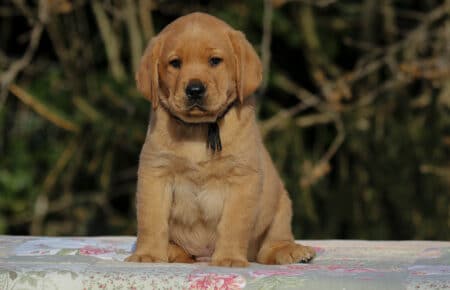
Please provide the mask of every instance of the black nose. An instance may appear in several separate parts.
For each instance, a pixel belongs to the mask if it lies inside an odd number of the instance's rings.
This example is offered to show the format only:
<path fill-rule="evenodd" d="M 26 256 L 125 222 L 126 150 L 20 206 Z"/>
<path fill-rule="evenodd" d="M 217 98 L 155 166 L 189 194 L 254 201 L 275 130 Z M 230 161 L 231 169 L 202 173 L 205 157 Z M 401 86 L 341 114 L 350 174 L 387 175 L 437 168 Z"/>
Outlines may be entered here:
<path fill-rule="evenodd" d="M 204 96 L 206 89 L 202 82 L 199 80 L 191 80 L 188 84 L 185 90 L 187 96 L 189 100 L 194 101 L 200 101 Z"/>

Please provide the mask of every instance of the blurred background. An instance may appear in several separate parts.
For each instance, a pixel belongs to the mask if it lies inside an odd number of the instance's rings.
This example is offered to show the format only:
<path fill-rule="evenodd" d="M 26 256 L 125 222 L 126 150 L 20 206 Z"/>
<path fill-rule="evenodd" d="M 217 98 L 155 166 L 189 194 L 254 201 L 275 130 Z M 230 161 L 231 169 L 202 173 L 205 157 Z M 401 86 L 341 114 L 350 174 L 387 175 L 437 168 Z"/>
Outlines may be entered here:
<path fill-rule="evenodd" d="M 263 85 L 257 93 L 259 122 L 266 143 L 292 197 L 294 209 L 293 228 L 297 239 L 450 239 L 450 0 L 249 0 L 245 1 L 97 0 L 2 0 L 0 6 L 0 234 L 67 235 L 135 235 L 135 193 L 138 158 L 148 123 L 150 104 L 135 89 L 134 72 L 148 40 L 170 22 L 180 16 L 195 11 L 203 11 L 219 17 L 246 34 L 262 58 L 265 72 Z"/>

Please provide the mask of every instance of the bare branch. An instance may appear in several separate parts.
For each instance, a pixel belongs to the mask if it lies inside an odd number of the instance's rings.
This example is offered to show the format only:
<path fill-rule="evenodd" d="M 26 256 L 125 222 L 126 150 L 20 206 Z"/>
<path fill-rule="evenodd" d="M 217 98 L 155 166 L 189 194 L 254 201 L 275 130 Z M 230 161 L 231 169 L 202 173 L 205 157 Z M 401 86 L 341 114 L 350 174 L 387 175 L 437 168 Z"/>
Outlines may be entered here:
<path fill-rule="evenodd" d="M 142 40 L 140 28 L 138 23 L 136 7 L 134 0 L 127 0 L 125 6 L 126 4 L 125 11 L 127 28 L 128 28 L 130 40 L 130 46 L 132 65 L 132 69 L 135 73 L 138 69 L 139 64 L 143 49 L 143 45 Z"/>
<path fill-rule="evenodd" d="M 120 46 L 117 37 L 114 32 L 110 22 L 99 0 L 90 1 L 93 10 L 104 44 L 105 49 L 109 63 L 112 75 L 116 81 L 121 81 L 125 79 L 125 70 L 121 62 L 120 57 Z"/>
<path fill-rule="evenodd" d="M 38 20 L 32 29 L 31 33 L 30 42 L 23 56 L 18 60 L 12 63 L 6 72 L 4 72 L 0 78 L 1 85 L 0 100 L 0 106 L 4 103 L 7 93 L 7 89 L 10 83 L 11 83 L 15 80 L 17 76 L 23 69 L 29 65 L 39 45 L 44 28 L 44 26 L 48 19 L 48 6 L 46 0 L 39 0 L 38 16 Z M 29 17 L 29 13 L 31 13 L 22 1 L 15 1 L 14 3 L 19 6 L 24 13 Z"/>
<path fill-rule="evenodd" d="M 300 127 L 309 127 L 322 124 L 327 124 L 333 122 L 335 118 L 336 117 L 331 114 L 325 113 L 320 113 L 316 114 L 311 114 L 297 118 L 295 122 Z"/>
<path fill-rule="evenodd" d="M 384 49 L 377 50 L 373 53 L 369 54 L 365 57 L 361 58 L 360 63 L 365 65 L 357 65 L 357 69 L 340 77 L 349 84 L 354 83 L 386 65 L 391 57 L 402 49 L 408 46 L 421 36 L 422 36 L 428 27 L 449 13 L 445 3 L 430 12 L 424 16 L 422 23 L 410 32 L 408 34 L 405 38 L 391 45 Z M 367 59 L 375 59 L 368 63 L 367 64 Z M 377 58 L 377 57 L 381 52 L 381 56 Z"/>
<path fill-rule="evenodd" d="M 75 123 L 67 119 L 62 117 L 59 113 L 57 113 L 49 107 L 35 98 L 34 96 L 28 93 L 24 90 L 18 86 L 14 84 L 9 84 L 9 91 L 18 98 L 25 104 L 29 106 L 37 113 L 57 126 L 71 132 L 77 132 L 80 130 L 79 126 Z"/>
<path fill-rule="evenodd" d="M 288 109 L 282 110 L 280 111 L 269 119 L 261 122 L 260 128 L 263 136 L 264 136 L 273 129 L 282 127 L 289 119 L 297 114 L 302 111 L 309 108 L 318 106 L 321 102 L 320 98 L 319 98 L 308 91 L 298 86 L 293 82 L 283 75 L 279 75 L 274 78 L 274 82 L 277 86 L 294 95 L 301 101 L 296 105 Z"/>
<path fill-rule="evenodd" d="M 292 2 L 300 2 L 305 4 L 317 6 L 323 8 L 324 8 L 337 2 L 339 0 L 271 0 L 276 3 L 276 6 L 280 6 L 287 3 Z"/>
<path fill-rule="evenodd" d="M 24 0 L 12 0 L 12 2 L 25 17 L 30 25 L 33 25 L 36 19 L 36 18 L 32 10 L 29 8 Z"/>
<path fill-rule="evenodd" d="M 345 131 L 343 123 L 340 117 L 336 116 L 335 119 L 335 126 L 337 130 L 337 134 L 334 140 L 326 152 L 322 157 L 319 162 L 320 163 L 329 163 L 329 162 L 337 152 L 340 147 L 343 143 L 345 139 Z"/>
<path fill-rule="evenodd" d="M 28 47 L 22 58 L 12 63 L 6 72 L 2 74 L 1 81 L 3 88 L 7 87 L 9 83 L 11 83 L 22 70 L 30 63 L 39 44 L 44 27 L 42 23 L 38 23 L 32 29 L 30 42 Z"/>
<path fill-rule="evenodd" d="M 263 70 L 263 79 L 262 84 L 258 93 L 258 99 L 262 99 L 265 94 L 268 83 L 268 78 L 270 74 L 271 47 L 272 33 L 272 19 L 273 11 L 272 0 L 264 0 L 264 4 L 263 27 L 263 32 L 261 46 L 261 55 Z"/>
<path fill-rule="evenodd" d="M 144 42 L 147 41 L 153 37 L 155 33 L 153 25 L 152 12 L 151 13 L 152 4 L 153 0 L 139 0 L 139 14 L 142 30 L 144 34 L 145 40 Z"/>

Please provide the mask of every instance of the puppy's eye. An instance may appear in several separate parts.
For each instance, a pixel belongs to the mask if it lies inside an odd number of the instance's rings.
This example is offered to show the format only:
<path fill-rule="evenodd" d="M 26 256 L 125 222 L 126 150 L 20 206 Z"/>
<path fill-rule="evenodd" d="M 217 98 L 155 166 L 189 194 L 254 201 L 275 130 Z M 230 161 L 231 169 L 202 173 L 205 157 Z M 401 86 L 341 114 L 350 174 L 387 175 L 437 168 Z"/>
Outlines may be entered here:
<path fill-rule="evenodd" d="M 211 57 L 209 60 L 209 62 L 210 66 L 214 67 L 220 64 L 223 60 L 222 58 L 216 57 Z"/>
<path fill-rule="evenodd" d="M 173 67 L 179 69 L 181 66 L 181 60 L 179 59 L 174 59 L 170 61 L 169 64 Z"/>

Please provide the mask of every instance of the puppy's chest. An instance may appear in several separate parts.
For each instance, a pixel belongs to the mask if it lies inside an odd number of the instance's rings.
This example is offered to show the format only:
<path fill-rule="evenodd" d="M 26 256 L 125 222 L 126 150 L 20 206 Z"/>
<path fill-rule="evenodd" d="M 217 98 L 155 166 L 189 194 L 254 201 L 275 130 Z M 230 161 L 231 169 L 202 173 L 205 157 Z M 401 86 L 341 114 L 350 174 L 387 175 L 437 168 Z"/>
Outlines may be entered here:
<path fill-rule="evenodd" d="M 204 162 L 194 163 L 185 159 L 186 164 L 183 166 L 184 170 L 177 171 L 173 176 L 173 200 L 171 214 L 171 218 L 177 223 L 191 226 L 197 223 L 201 223 L 205 225 L 215 226 L 219 221 L 222 214 L 224 203 L 229 190 L 230 182 L 229 177 L 230 171 L 222 168 L 231 166 L 232 161 L 228 160 L 217 161 L 213 160 Z"/>
<path fill-rule="evenodd" d="M 191 226 L 197 223 L 214 226 L 219 222 L 223 209 L 224 202 L 227 194 L 227 185 L 218 181 L 212 182 L 206 182 L 202 183 L 196 182 L 184 176 L 178 176 L 174 178 L 173 189 L 173 199 L 171 213 L 171 218 L 174 222 L 185 225 Z"/>
<path fill-rule="evenodd" d="M 238 159 L 233 156 L 226 156 L 216 157 L 200 161 L 196 161 L 191 158 L 183 157 L 169 153 L 160 153 L 152 156 L 149 161 L 156 174 L 167 177 L 170 185 L 173 196 L 171 209 L 170 222 L 181 225 L 192 226 L 195 224 L 202 224 L 207 227 L 216 225 L 220 219 L 225 201 L 227 197 L 232 191 L 237 189 L 237 184 L 241 184 L 245 180 L 245 176 L 253 171 L 242 158 Z"/>

